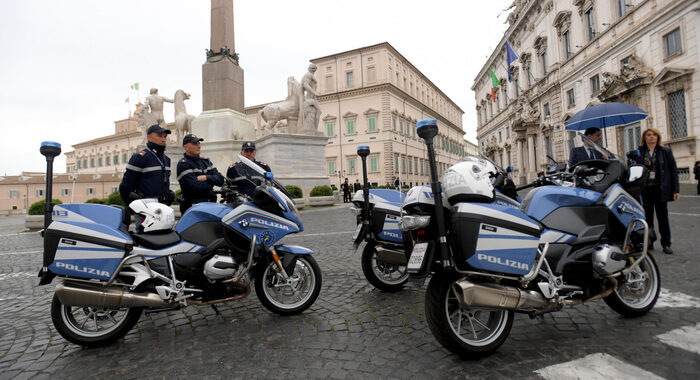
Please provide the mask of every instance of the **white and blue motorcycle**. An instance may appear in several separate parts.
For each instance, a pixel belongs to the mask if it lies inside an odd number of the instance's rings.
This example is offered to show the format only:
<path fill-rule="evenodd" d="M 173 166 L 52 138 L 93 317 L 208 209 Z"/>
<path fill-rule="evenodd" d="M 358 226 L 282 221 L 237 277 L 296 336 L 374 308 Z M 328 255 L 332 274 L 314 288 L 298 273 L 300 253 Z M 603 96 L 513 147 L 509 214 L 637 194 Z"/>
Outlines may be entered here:
<path fill-rule="evenodd" d="M 238 156 L 243 165 L 237 165 L 242 174 L 257 185 L 254 195 L 250 198 L 239 195 L 232 186 L 225 185 L 220 192 L 228 203 L 199 203 L 187 210 L 176 225 L 172 208 L 150 200 L 136 200 L 128 206 L 134 211 L 137 227 L 135 232 L 129 231 L 130 215 L 124 208 L 94 204 L 71 204 L 47 206 L 46 227 L 44 231 L 44 257 L 40 285 L 49 284 L 56 277 L 60 278 L 51 307 L 52 320 L 58 332 L 67 340 L 86 347 L 104 346 L 126 335 L 138 321 L 142 311 L 151 312 L 174 310 L 191 305 L 211 305 L 217 313 L 216 304 L 240 299 L 248 296 L 251 290 L 249 278 L 253 281 L 257 297 L 266 308 L 283 316 L 300 313 L 310 307 L 319 295 L 322 279 L 320 268 L 312 256 L 313 252 L 303 247 L 277 244 L 286 235 L 304 230 L 293 202 L 284 187 L 246 158 Z M 41 148 L 43 153 L 54 154 L 56 147 L 49 143 Z M 50 201 L 51 176 L 47 175 L 47 196 Z"/>
<path fill-rule="evenodd" d="M 433 141 L 438 129 L 436 120 L 429 119 L 417 123 L 418 133 L 426 142 L 431 174 L 431 187 L 415 187 L 407 195 L 401 227 L 405 236 L 410 236 L 408 271 L 417 278 L 432 274 L 426 293 L 425 308 L 427 322 L 435 338 L 450 351 L 464 357 L 478 357 L 494 351 L 505 341 L 511 329 L 515 311 L 532 317 L 559 310 L 564 306 L 602 299 L 614 310 L 627 317 L 641 316 L 649 311 L 657 301 L 660 289 L 660 275 L 654 259 L 647 251 L 649 232 L 642 207 L 635 199 L 641 193 L 648 174 L 642 166 L 628 167 L 608 151 L 609 160 L 584 161 L 572 169 L 574 186 L 542 186 L 529 192 L 522 202 L 494 191 L 508 174 L 483 158 L 469 157 L 451 167 L 444 173 L 441 184 L 437 177 Z"/>

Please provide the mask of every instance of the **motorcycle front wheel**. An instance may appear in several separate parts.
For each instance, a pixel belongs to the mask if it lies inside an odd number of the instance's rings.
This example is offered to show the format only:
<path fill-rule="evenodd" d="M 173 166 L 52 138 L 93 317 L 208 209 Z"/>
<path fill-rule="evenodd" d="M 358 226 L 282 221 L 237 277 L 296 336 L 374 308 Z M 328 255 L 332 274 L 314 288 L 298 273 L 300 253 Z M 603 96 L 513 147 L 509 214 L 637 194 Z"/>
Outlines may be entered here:
<path fill-rule="evenodd" d="M 425 309 L 428 326 L 435 337 L 442 345 L 450 351 L 464 358 L 478 358 L 489 354 L 502 345 L 507 338 L 512 327 L 514 316 L 513 311 L 500 309 L 472 308 L 461 307 L 451 286 L 461 277 L 453 273 L 439 272 L 432 276 L 426 292 Z"/>
<path fill-rule="evenodd" d="M 285 279 L 274 261 L 262 269 L 255 277 L 255 288 L 257 297 L 264 306 L 271 311 L 281 315 L 293 315 L 301 313 L 314 303 L 320 292 L 322 280 L 321 270 L 313 257 L 309 255 L 298 255 L 294 269 Z"/>
<path fill-rule="evenodd" d="M 378 289 L 387 292 L 395 292 L 401 290 L 407 281 L 409 276 L 406 265 L 391 264 L 377 260 L 376 243 L 368 242 L 363 251 L 361 262 L 363 272 L 368 282 Z"/>
<path fill-rule="evenodd" d="M 62 304 L 58 297 L 54 295 L 51 306 L 51 314 L 53 323 L 57 331 L 68 341 L 88 348 L 92 348 L 105 346 L 125 336 L 134 326 L 140 318 L 142 311 L 140 307 L 116 309 L 110 309 L 81 306 L 69 306 Z"/>
<path fill-rule="evenodd" d="M 645 314 L 652 309 L 658 299 L 660 288 L 660 275 L 655 261 L 649 253 L 644 261 L 639 264 L 635 269 L 628 274 L 618 277 L 618 284 L 615 290 L 611 294 L 604 298 L 607 305 L 615 311 L 626 317 L 637 317 Z"/>

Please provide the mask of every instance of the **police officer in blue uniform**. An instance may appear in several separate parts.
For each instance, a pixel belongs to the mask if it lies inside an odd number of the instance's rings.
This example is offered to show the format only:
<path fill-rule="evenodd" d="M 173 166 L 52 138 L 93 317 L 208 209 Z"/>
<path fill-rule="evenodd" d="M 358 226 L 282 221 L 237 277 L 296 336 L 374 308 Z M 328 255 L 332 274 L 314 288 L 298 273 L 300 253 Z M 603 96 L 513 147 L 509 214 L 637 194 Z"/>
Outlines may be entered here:
<path fill-rule="evenodd" d="M 155 198 L 161 203 L 169 205 L 174 201 L 174 194 L 170 189 L 170 160 L 164 153 L 166 147 L 167 135 L 172 132 L 156 124 L 149 127 L 147 131 L 147 147 L 133 155 L 126 166 L 126 171 L 119 187 L 120 195 L 127 205 L 134 200 L 145 198 Z"/>
<path fill-rule="evenodd" d="M 236 167 L 238 165 L 243 165 L 239 162 L 230 166 L 227 172 L 226 176 L 236 184 L 239 192 L 247 195 L 252 196 L 256 186 L 240 174 Z M 243 142 L 241 153 L 242 156 L 252 161 L 267 172 L 272 172 L 269 166 L 263 162 L 257 161 L 255 160 L 256 150 L 255 143 L 251 141 Z"/>
<path fill-rule="evenodd" d="M 202 202 L 216 202 L 216 195 L 212 193 L 213 186 L 222 186 L 225 180 L 208 158 L 200 157 L 201 146 L 200 142 L 205 140 L 192 134 L 187 134 L 183 139 L 184 157 L 177 163 L 177 179 L 181 187 L 183 199 L 180 204 L 180 211 L 183 213 L 194 204 Z"/>

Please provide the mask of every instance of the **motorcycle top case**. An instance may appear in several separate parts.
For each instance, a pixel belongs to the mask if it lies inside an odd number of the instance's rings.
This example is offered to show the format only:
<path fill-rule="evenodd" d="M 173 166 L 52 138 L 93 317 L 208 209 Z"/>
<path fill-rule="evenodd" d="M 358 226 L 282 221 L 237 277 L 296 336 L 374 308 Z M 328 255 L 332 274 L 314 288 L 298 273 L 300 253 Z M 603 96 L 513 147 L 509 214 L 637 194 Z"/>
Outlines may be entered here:
<path fill-rule="evenodd" d="M 456 232 L 450 239 L 458 269 L 463 270 L 471 270 L 475 269 L 498 273 L 521 275 L 527 274 L 531 269 L 534 263 L 539 243 L 539 237 L 543 227 L 514 207 L 491 203 L 459 203 L 454 206 L 451 215 L 452 231 Z"/>
<path fill-rule="evenodd" d="M 132 250 L 133 242 L 124 223 L 124 210 L 121 208 L 97 204 L 67 204 L 54 206 L 53 221 L 44 233 L 44 264 L 51 272 L 60 275 L 90 279 L 109 280 L 128 250 Z"/>

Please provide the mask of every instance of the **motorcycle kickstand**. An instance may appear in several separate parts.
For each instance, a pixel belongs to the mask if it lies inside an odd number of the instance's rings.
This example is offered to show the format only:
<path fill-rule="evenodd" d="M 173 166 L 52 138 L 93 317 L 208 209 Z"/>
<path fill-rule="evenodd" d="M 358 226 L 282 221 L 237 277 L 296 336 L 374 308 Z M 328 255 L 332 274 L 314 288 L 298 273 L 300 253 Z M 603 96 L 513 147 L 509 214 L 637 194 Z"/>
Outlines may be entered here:
<path fill-rule="evenodd" d="M 211 304 L 212 309 L 214 310 L 216 315 L 220 317 L 224 322 L 228 322 L 227 321 L 224 317 L 220 312 L 216 306 L 215 304 Z"/>

